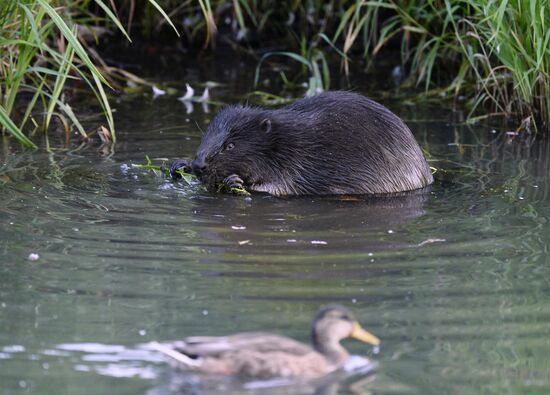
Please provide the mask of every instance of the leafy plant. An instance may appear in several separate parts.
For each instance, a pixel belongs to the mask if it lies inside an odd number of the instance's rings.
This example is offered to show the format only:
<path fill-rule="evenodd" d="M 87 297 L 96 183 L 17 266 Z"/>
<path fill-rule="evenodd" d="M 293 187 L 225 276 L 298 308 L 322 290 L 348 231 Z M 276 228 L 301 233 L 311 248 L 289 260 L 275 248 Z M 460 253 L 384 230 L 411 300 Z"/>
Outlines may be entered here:
<path fill-rule="evenodd" d="M 306 40 L 302 39 L 301 53 L 297 53 L 285 51 L 279 51 L 269 52 L 263 55 L 256 68 L 254 84 L 257 87 L 259 79 L 261 68 L 264 62 L 269 58 L 277 56 L 282 56 L 297 62 L 303 66 L 303 71 L 307 74 L 306 91 L 306 96 L 313 96 L 330 88 L 330 72 L 327 60 L 324 53 L 315 47 L 308 45 Z M 289 81 L 285 73 L 281 70 L 280 75 L 287 86 Z"/>

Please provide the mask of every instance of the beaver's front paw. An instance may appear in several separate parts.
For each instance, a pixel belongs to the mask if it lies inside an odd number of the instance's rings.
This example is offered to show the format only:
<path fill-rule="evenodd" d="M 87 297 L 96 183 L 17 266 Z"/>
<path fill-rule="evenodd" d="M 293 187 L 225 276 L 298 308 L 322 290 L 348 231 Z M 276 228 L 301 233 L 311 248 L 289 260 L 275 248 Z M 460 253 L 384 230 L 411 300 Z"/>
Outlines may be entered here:
<path fill-rule="evenodd" d="M 183 176 L 176 171 L 182 169 L 185 173 L 189 173 L 191 169 L 190 165 L 189 160 L 181 159 L 180 159 L 173 161 L 170 167 L 170 174 L 173 179 L 179 179 Z"/>
<path fill-rule="evenodd" d="M 234 189 L 243 189 L 244 185 L 243 187 L 244 182 L 238 175 L 234 174 L 233 174 L 223 179 L 223 184 L 224 188 L 228 191 L 230 191 Z"/>

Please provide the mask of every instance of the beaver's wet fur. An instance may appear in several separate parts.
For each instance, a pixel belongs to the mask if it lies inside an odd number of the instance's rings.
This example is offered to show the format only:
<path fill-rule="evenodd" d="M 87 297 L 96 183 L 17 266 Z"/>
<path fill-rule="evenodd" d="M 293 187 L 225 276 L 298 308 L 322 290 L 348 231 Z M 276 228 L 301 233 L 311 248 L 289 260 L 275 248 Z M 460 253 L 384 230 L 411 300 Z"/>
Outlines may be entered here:
<path fill-rule="evenodd" d="M 243 187 L 250 191 L 266 192 L 273 195 L 382 194 L 408 191 L 426 187 L 433 182 L 432 173 L 416 141 L 408 127 L 394 114 L 379 103 L 358 94 L 342 91 L 331 91 L 313 97 L 301 99 L 288 106 L 277 109 L 269 109 L 245 106 L 231 106 L 220 111 L 205 131 L 193 162 L 177 161 L 172 164 L 172 175 L 176 168 L 188 165 L 204 184 L 215 191 L 221 187 Z"/>

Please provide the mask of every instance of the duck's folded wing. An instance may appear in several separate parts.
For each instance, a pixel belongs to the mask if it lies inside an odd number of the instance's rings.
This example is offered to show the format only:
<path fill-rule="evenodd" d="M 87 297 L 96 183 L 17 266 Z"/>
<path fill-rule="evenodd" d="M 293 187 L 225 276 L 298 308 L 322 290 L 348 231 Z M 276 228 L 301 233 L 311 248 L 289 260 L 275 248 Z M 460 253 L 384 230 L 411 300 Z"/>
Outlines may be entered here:
<path fill-rule="evenodd" d="M 254 332 L 242 333 L 228 336 L 216 337 L 208 337 L 204 336 L 196 337 L 189 337 L 180 341 L 172 343 L 173 348 L 182 353 L 191 357 L 197 357 L 212 356 L 235 351 L 251 351 L 263 353 L 276 351 L 296 355 L 303 355 L 311 352 L 312 348 L 295 340 L 282 336 L 266 333 Z"/>

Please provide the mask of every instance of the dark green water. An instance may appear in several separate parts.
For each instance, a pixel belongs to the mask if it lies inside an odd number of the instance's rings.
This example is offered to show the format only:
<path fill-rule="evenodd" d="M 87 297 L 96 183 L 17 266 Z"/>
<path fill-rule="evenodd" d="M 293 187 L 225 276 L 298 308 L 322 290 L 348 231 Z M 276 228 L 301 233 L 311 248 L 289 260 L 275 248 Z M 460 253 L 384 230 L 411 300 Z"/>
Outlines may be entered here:
<path fill-rule="evenodd" d="M 318 393 L 411 394 L 546 394 L 550 392 L 550 187 L 548 179 L 550 157 L 547 143 L 519 141 L 483 126 L 472 129 L 456 121 L 456 114 L 427 107 L 409 107 L 385 103 L 407 121 L 422 146 L 437 160 L 431 164 L 449 171 L 440 173 L 431 192 L 393 200 L 371 199 L 346 201 L 324 198 L 281 199 L 258 195 L 248 198 L 209 194 L 199 187 L 176 184 L 129 165 L 144 162 L 145 153 L 153 158 L 192 156 L 201 136 L 196 124 L 203 128 L 216 110 L 206 113 L 198 105 L 190 115 L 175 97 L 137 97 L 116 102 L 119 142 L 110 150 L 93 143 L 75 149 L 14 155 L 3 149 L 0 194 L 0 392 L 53 394 L 144 393 L 215 393 L 208 383 L 185 381 L 157 354 L 142 347 L 151 340 L 169 340 L 196 334 L 220 334 L 249 330 L 273 331 L 308 341 L 310 319 L 321 304 L 338 302 L 351 308 L 365 327 L 383 339 L 379 355 L 353 340 L 345 343 L 353 353 L 366 356 L 378 362 L 375 372 Z M 246 70 L 227 70 L 181 71 L 190 80 L 224 79 L 230 85 L 212 90 L 213 99 L 234 103 L 244 84 Z M 309 386 L 260 390 L 254 393 L 313 393 Z M 29 254 L 38 254 L 38 260 L 29 260 Z"/>

